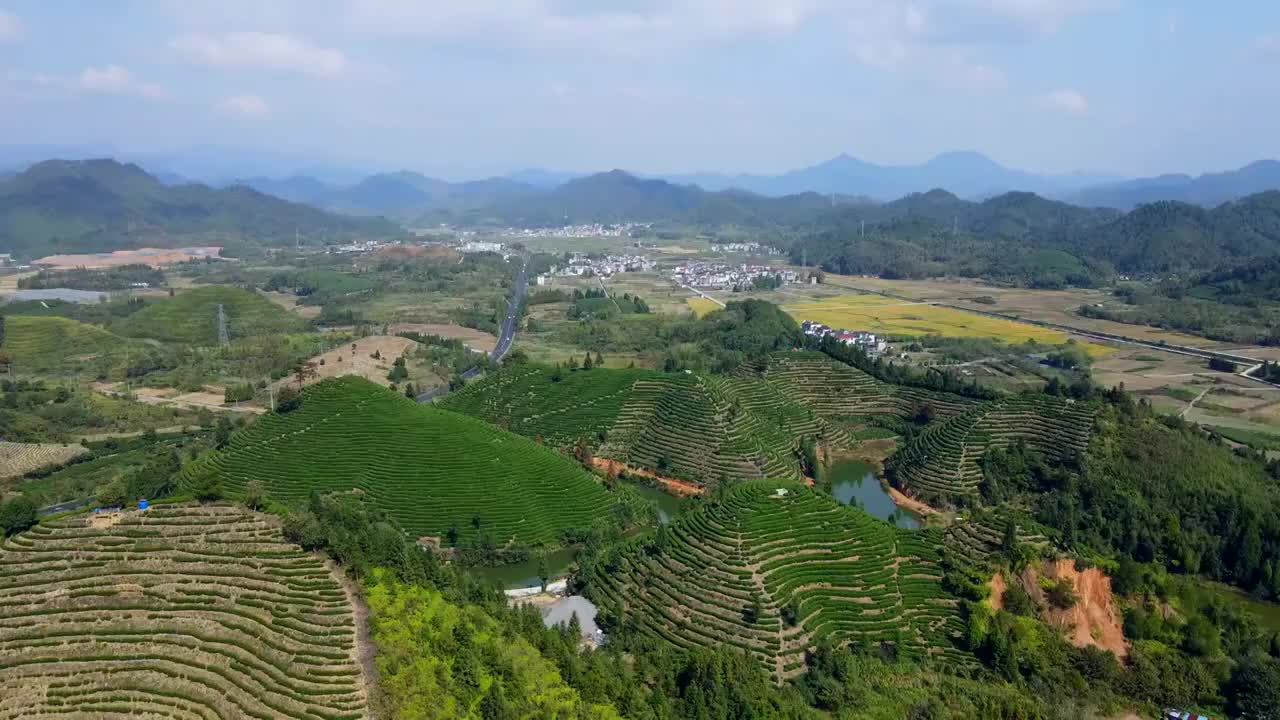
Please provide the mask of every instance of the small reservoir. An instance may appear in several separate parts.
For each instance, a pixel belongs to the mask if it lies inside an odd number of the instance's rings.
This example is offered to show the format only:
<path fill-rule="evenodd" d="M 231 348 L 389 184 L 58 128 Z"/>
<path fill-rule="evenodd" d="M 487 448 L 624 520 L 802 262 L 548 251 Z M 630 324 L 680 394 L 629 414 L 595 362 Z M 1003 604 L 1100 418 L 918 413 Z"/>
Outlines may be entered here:
<path fill-rule="evenodd" d="M 832 495 L 842 503 L 859 507 L 870 514 L 906 529 L 918 529 L 921 525 L 919 517 L 909 511 L 897 506 L 882 485 L 871 464 L 856 460 L 840 460 L 831 464 L 827 470 Z"/>

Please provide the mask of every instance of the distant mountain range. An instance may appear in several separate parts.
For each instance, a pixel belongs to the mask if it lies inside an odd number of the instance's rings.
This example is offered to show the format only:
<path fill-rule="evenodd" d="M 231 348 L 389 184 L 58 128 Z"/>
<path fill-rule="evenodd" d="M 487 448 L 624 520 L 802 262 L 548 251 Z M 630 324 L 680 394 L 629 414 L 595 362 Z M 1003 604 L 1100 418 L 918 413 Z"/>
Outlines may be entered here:
<path fill-rule="evenodd" d="M 201 243 L 273 245 L 294 243 L 297 232 L 316 242 L 323 236 L 332 242 L 347 237 L 394 236 L 402 233 L 399 227 L 383 219 L 364 219 L 328 213 L 305 204 L 291 202 L 245 187 L 212 188 L 198 184 L 169 185 L 135 165 L 102 158 L 97 160 L 48 160 L 0 181 L 0 250 L 31 258 L 54 253 L 97 252 L 146 246 L 169 247 Z"/>
<path fill-rule="evenodd" d="M 1127 210 L 1139 205 L 1161 201 L 1178 201 L 1210 208 L 1251 194 L 1280 188 L 1280 162 L 1273 160 L 1262 160 L 1233 171 L 1205 174 L 1197 177 L 1181 174 L 1174 174 L 1099 185 L 1069 194 L 1064 198 L 1079 204 L 1108 206 Z"/>
<path fill-rule="evenodd" d="M 299 201 L 351 214 L 395 216 L 405 222 L 463 222 L 533 226 L 602 222 L 650 221 L 716 230 L 726 226 L 751 227 L 759 237 L 790 244 L 793 258 L 841 272 L 910 276 L 957 274 L 1046 286 L 1095 283 L 1117 272 L 1167 274 L 1243 265 L 1257 258 L 1280 256 L 1280 191 L 1253 193 L 1210 209 L 1184 201 L 1147 202 L 1129 211 L 1073 204 L 1023 191 L 1003 193 L 977 202 L 938 188 L 878 204 L 863 196 L 806 192 L 773 197 L 737 189 L 710 191 L 697 186 L 635 176 L 619 170 L 571 179 L 549 188 L 502 178 L 452 184 L 409 172 L 377 174 L 349 186 L 334 186 L 309 176 L 250 180 L 220 189 L 191 183 L 169 185 L 135 165 L 108 160 L 68 161 L 43 161 L 0 182 L 0 251 L 29 256 L 59 252 L 91 252 L 147 245 L 171 246 L 205 241 L 263 246 L 291 243 L 297 231 L 309 242 L 401 235 L 399 226 L 383 218 L 335 214 Z M 1266 182 L 1273 164 L 1260 163 L 1238 172 L 1162 183 L 1192 197 L 1229 197 Z M 1139 183 L 1125 183 L 1126 192 L 1144 187 Z"/>
<path fill-rule="evenodd" d="M 1158 200 L 1174 200 L 1209 207 L 1269 189 L 1280 189 L 1280 163 L 1267 159 L 1234 171 L 1202 175 L 1197 178 L 1178 174 L 1130 181 L 1088 172 L 1048 176 L 1007 168 L 976 152 L 956 152 L 940 155 L 921 165 L 894 166 L 876 165 L 844 154 L 814 166 L 775 175 L 731 175 L 708 173 L 661 176 L 634 176 L 638 179 L 665 182 L 674 187 L 692 187 L 708 193 L 729 192 L 740 199 L 744 193 L 775 199 L 807 194 L 827 195 L 837 203 L 855 200 L 861 204 L 879 202 L 940 188 L 960 197 L 979 200 L 1009 192 L 1030 192 L 1079 205 L 1127 209 Z M 239 181 L 260 191 L 329 210 L 360 215 L 383 215 L 405 222 L 523 218 L 583 217 L 582 206 L 568 200 L 562 190 L 591 177 L 604 184 L 619 171 L 589 175 L 529 168 L 503 177 L 464 182 L 450 182 L 407 171 L 371 175 L 357 182 L 339 186 L 305 174 L 278 179 L 262 176 Z M 594 218 L 615 217 L 614 208 L 626 208 L 629 199 L 603 209 Z M 650 193 L 656 193 L 659 186 L 647 186 Z M 679 192 L 667 189 L 666 194 L 673 197 Z"/>
<path fill-rule="evenodd" d="M 696 184 L 708 190 L 735 188 L 772 196 L 809 192 L 865 196 L 882 201 L 941 187 L 961 197 L 979 198 L 1014 190 L 1053 194 L 1102 182 L 1116 181 L 1116 177 L 1097 174 L 1077 174 L 1062 176 L 1044 176 L 1003 167 L 984 155 L 974 152 L 952 152 L 940 155 L 920 165 L 889 166 L 872 163 L 844 154 L 819 164 L 777 175 L 745 175 L 699 174 L 668 177 L 672 182 Z"/>

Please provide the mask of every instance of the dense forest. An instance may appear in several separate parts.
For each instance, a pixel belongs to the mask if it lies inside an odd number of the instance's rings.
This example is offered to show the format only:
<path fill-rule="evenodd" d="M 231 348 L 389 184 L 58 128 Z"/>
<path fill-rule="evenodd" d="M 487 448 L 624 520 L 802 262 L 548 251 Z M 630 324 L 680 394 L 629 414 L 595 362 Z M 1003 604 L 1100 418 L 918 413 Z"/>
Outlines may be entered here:
<path fill-rule="evenodd" d="M 304 205 L 289 202 L 240 186 L 216 189 L 196 184 L 168 187 L 135 165 L 105 159 L 80 161 L 49 160 L 0 182 L 0 247 L 23 258 L 33 258 L 56 253 L 87 253 L 148 246 L 169 247 L 202 244 L 293 244 L 300 235 L 317 244 L 322 237 L 335 241 L 354 236 L 399 236 L 402 230 L 383 219 L 364 219 L 335 215 Z"/>
<path fill-rule="evenodd" d="M 979 203 L 965 201 L 938 189 L 880 206 L 843 208 L 796 239 L 790 251 L 792 261 L 819 265 L 832 272 L 882 275 L 888 277 L 921 277 L 954 274 L 1049 288 L 1067 285 L 1090 286 L 1106 283 L 1120 274 L 1164 274 L 1236 266 L 1253 259 L 1271 257 L 1280 252 L 1280 192 L 1261 193 L 1209 210 L 1183 203 L 1163 202 L 1142 206 L 1125 215 L 1111 210 L 1081 208 L 1025 193 L 1010 193 Z"/>
<path fill-rule="evenodd" d="M 1240 266 L 1199 274 L 1170 277 L 1149 286 L 1121 285 L 1114 292 L 1119 303 L 1083 306 L 1077 310 L 1082 316 L 1149 325 L 1191 333 L 1226 342 L 1271 345 L 1280 344 L 1280 258 L 1264 258 Z"/>

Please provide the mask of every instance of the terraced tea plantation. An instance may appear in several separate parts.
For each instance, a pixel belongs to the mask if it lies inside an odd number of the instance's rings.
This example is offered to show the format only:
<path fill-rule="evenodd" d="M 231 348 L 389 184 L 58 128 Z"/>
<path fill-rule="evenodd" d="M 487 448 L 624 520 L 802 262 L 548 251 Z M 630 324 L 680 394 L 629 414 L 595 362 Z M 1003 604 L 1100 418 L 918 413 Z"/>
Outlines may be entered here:
<path fill-rule="evenodd" d="M 774 477 L 799 478 L 801 473 L 797 451 L 806 435 L 833 446 L 848 445 L 850 437 L 809 409 L 791 401 L 771 386 L 756 379 L 663 373 L 644 370 L 561 371 L 561 379 L 555 382 L 551 369 L 527 366 L 504 370 L 446 399 L 442 406 L 471 414 L 556 447 L 571 447 L 581 438 L 596 447 L 597 455 L 702 483 L 726 479 Z"/>
<path fill-rule="evenodd" d="M 18 443 L 0 441 L 0 480 L 18 477 L 35 470 L 63 464 L 81 455 L 88 453 L 87 448 L 77 444 Z"/>
<path fill-rule="evenodd" d="M 962 628 L 957 603 L 940 585 L 938 531 L 904 531 L 799 484 L 765 480 L 741 483 L 721 503 L 704 505 L 668 525 L 670 538 L 665 547 L 651 554 L 638 539 L 626 546 L 616 572 L 597 564 L 588 580 L 591 596 L 620 621 L 641 633 L 686 649 L 727 643 L 759 659 L 780 682 L 803 671 L 804 651 L 826 636 L 841 644 L 891 642 L 910 656 L 943 658 L 966 666 L 973 663 L 971 656 L 955 648 L 953 641 Z"/>
<path fill-rule="evenodd" d="M 162 506 L 109 519 L 73 516 L 45 524 L 3 542 L 0 553 L 0 719 L 70 716 L 77 718 L 235 718 L 331 720 L 366 718 L 366 694 L 356 657 L 353 611 L 335 577 L 320 559 L 284 542 L 274 521 L 228 506 Z"/>
<path fill-rule="evenodd" d="M 125 351 L 132 342 L 93 325 L 58 316 L 29 316 L 13 315 L 4 318 L 4 335 L 0 349 L 9 354 L 14 364 L 16 373 L 58 373 L 73 372 L 97 356 Z"/>
<path fill-rule="evenodd" d="M 205 286 L 182 292 L 171 298 L 148 299 L 146 308 L 112 323 L 112 330 L 122 335 L 204 346 L 215 346 L 218 341 L 218 305 L 222 306 L 226 317 L 229 337 L 233 340 L 247 336 L 292 332 L 301 328 L 302 322 L 297 316 L 257 293 L 233 286 Z"/>
<path fill-rule="evenodd" d="M 911 417 L 921 405 L 929 405 L 937 417 L 945 417 L 958 414 L 973 406 L 976 402 L 960 396 L 882 382 L 867 373 L 834 360 L 824 354 L 816 352 L 775 353 L 763 367 L 744 369 L 743 374 L 752 373 L 762 377 L 779 392 L 813 408 L 820 414 L 830 418 L 845 418 L 884 415 Z"/>
<path fill-rule="evenodd" d="M 980 461 L 989 448 L 1007 448 L 1020 439 L 1029 448 L 1052 458 L 1063 458 L 1086 449 L 1092 430 L 1096 409 L 1091 403 L 1079 403 L 1036 393 L 987 403 L 968 412 L 931 425 L 890 458 L 886 465 L 888 476 L 896 487 L 929 502 L 952 504 L 977 495 L 982 476 Z"/>
<path fill-rule="evenodd" d="M 350 376 L 323 381 L 306 389 L 301 407 L 286 414 L 267 414 L 233 436 L 227 448 L 192 464 L 186 472 L 187 481 L 212 472 L 232 495 L 240 495 L 250 481 L 259 480 L 270 497 L 286 503 L 304 503 L 312 492 L 359 490 L 415 536 L 443 536 L 453 528 L 462 540 L 488 535 L 499 547 L 511 541 L 524 546 L 557 543 L 561 530 L 586 527 L 609 508 L 610 499 L 605 488 L 575 462 L 528 439 L 460 414 L 421 405 L 361 378 Z"/>

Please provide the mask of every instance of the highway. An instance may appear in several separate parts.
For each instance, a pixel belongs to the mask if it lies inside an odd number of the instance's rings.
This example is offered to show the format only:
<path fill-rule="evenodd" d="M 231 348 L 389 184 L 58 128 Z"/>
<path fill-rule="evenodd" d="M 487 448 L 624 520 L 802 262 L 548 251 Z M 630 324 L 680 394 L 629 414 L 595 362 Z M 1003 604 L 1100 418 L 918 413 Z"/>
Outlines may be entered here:
<path fill-rule="evenodd" d="M 516 278 L 506 309 L 506 314 L 500 327 L 500 334 L 494 349 L 489 354 L 489 358 L 495 362 L 499 362 L 509 353 L 518 330 L 520 306 L 527 292 L 527 257 L 521 257 L 522 267 Z M 421 403 L 426 403 L 449 393 L 448 385 L 443 385 L 419 394 L 415 399 Z M 480 366 L 475 366 L 461 373 L 462 380 L 468 381 L 480 374 Z"/>

